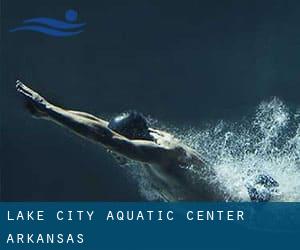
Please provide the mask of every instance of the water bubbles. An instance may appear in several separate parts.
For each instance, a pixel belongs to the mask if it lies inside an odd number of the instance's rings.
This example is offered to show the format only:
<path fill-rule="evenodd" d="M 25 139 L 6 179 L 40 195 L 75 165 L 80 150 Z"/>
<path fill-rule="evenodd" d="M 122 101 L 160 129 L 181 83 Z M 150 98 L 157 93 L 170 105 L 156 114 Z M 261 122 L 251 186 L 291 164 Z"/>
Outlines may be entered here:
<path fill-rule="evenodd" d="M 269 101 L 265 101 L 260 104 L 257 109 L 254 116 L 242 121 L 243 122 L 233 124 L 225 121 L 221 121 L 216 125 L 211 127 L 205 131 L 194 131 L 197 141 L 184 141 L 197 150 L 205 156 L 214 167 L 217 173 L 217 177 L 221 184 L 220 189 L 225 189 L 230 198 L 236 200 L 249 200 L 246 188 L 246 183 L 261 173 L 267 173 L 280 183 L 279 189 L 280 193 L 276 199 L 279 201 L 300 201 L 300 169 L 299 165 L 300 153 L 300 127 L 299 123 L 295 132 L 292 124 L 300 121 L 291 121 L 296 117 L 290 114 L 289 108 L 278 98 L 274 98 Z"/>

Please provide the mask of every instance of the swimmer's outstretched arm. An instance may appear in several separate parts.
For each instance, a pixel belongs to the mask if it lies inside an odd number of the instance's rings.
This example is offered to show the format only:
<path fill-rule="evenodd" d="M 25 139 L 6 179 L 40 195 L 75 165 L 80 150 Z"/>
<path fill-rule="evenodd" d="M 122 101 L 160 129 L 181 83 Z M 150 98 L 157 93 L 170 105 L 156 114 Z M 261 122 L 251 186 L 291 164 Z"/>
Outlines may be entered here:
<path fill-rule="evenodd" d="M 44 98 L 19 81 L 17 81 L 16 90 L 25 97 L 26 101 L 30 104 L 32 109 L 37 113 L 37 117 L 53 121 L 68 128 L 83 137 L 91 140 L 100 143 L 111 150 L 121 154 L 131 159 L 149 163 L 154 163 L 161 164 L 173 155 L 172 153 L 172 149 L 162 147 L 151 141 L 139 140 L 130 140 L 123 136 L 116 133 L 108 128 L 108 122 L 90 114 L 82 112 L 63 109 L 50 103 Z"/>

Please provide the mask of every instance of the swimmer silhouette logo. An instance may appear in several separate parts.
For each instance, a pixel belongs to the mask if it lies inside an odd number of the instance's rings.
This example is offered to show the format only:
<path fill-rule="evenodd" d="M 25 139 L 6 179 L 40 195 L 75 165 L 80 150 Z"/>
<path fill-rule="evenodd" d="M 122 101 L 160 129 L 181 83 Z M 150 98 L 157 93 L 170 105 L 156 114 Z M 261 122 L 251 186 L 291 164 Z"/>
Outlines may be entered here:
<path fill-rule="evenodd" d="M 77 21 L 78 15 L 77 11 L 70 9 L 65 12 L 65 20 L 60 20 L 52 18 L 44 17 L 40 17 L 29 19 L 24 20 L 22 25 L 8 31 L 12 32 L 25 31 L 38 32 L 49 36 L 58 37 L 68 37 L 78 35 L 84 31 L 84 27 L 87 23 L 74 23 Z"/>

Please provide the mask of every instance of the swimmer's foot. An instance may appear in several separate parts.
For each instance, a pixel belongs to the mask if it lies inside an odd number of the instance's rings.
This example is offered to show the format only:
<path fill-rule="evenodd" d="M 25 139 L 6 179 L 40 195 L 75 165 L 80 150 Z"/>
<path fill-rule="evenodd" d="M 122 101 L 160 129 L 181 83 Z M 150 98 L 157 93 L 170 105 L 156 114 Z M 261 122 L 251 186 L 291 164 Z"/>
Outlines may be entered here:
<path fill-rule="evenodd" d="M 47 116 L 45 110 L 48 103 L 47 102 L 44 98 L 34 91 L 21 82 L 22 81 L 17 80 L 16 83 L 16 89 L 25 99 L 25 105 L 28 110 L 35 118 L 39 118 Z"/>
<path fill-rule="evenodd" d="M 262 202 L 264 202 L 272 200 L 275 196 L 279 194 L 278 190 L 279 184 L 278 182 L 269 175 L 265 174 L 259 174 L 254 180 L 252 183 L 247 183 L 246 185 L 248 192 L 251 201 Z"/>

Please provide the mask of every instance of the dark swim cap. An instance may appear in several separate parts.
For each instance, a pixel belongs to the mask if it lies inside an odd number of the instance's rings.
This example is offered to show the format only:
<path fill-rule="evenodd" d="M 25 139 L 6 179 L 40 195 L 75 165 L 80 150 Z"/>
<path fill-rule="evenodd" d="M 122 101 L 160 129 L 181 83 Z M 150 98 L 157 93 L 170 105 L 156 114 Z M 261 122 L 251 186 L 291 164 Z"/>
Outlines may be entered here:
<path fill-rule="evenodd" d="M 144 115 L 138 112 L 134 111 L 130 111 L 128 112 L 124 112 L 110 120 L 108 127 L 112 130 L 130 139 L 134 139 L 153 140 L 153 139 L 149 132 L 148 128 L 149 128 L 147 119 L 146 119 Z"/>

